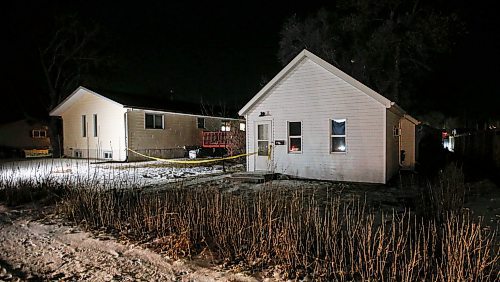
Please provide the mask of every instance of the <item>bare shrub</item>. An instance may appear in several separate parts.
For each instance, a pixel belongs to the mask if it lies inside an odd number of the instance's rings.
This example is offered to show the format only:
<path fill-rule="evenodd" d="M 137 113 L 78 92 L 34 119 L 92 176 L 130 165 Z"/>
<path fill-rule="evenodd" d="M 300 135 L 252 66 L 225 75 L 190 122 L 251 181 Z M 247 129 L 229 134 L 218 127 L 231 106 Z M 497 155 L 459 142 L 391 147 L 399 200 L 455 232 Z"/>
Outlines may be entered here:
<path fill-rule="evenodd" d="M 410 281 L 421 280 L 444 281 L 494 281 L 500 274 L 498 264 L 500 257 L 496 232 L 484 227 L 483 222 L 472 220 L 468 214 L 446 213 L 442 224 L 435 221 L 426 221 L 412 214 L 408 211 L 401 214 L 371 211 L 360 201 L 342 199 L 339 194 L 327 193 L 320 197 L 306 189 L 292 191 L 271 185 L 269 189 L 237 195 L 212 188 L 189 189 L 184 187 L 176 187 L 159 192 L 136 190 L 109 191 L 73 190 L 60 206 L 62 212 L 70 218 L 91 228 L 107 228 L 121 236 L 147 242 L 154 248 L 173 257 L 191 257 L 207 249 L 226 265 L 241 264 L 253 269 L 262 269 L 277 266 L 283 279 L 304 278 L 307 274 L 317 280 L 362 281 Z"/>
<path fill-rule="evenodd" d="M 460 212 L 465 202 L 468 189 L 468 187 L 464 179 L 464 175 L 462 169 L 453 163 L 445 167 L 438 175 L 436 180 L 432 181 L 428 181 L 426 185 L 421 192 L 421 210 L 424 216 L 431 219 L 435 219 L 442 222 L 447 212 Z"/>

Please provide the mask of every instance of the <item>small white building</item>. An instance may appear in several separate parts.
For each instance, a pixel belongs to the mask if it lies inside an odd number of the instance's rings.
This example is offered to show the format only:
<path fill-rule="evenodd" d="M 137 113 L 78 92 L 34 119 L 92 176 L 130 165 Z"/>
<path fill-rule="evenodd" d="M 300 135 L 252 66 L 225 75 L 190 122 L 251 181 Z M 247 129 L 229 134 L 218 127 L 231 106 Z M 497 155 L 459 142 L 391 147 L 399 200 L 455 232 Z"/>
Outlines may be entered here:
<path fill-rule="evenodd" d="M 230 118 L 209 116 L 203 114 L 199 105 L 175 102 L 165 99 L 155 100 L 151 98 L 117 93 L 98 93 L 83 87 L 78 87 L 75 91 L 50 112 L 50 116 L 61 116 L 63 123 L 63 151 L 65 156 L 79 158 L 103 159 L 119 161 L 143 160 L 144 158 L 128 149 L 150 156 L 162 158 L 170 158 L 183 157 L 186 152 L 186 147 L 202 145 L 202 132 L 207 131 L 217 131 L 227 129 L 230 123 L 240 122 L 239 120 Z"/>
<path fill-rule="evenodd" d="M 271 171 L 303 178 L 358 182 L 385 183 L 402 168 L 411 169 L 415 166 L 415 126 L 419 122 L 408 115 L 399 106 L 307 50 L 303 50 L 240 110 L 239 114 L 245 117 L 247 122 L 247 152 L 258 152 L 247 157 L 247 171 Z"/>

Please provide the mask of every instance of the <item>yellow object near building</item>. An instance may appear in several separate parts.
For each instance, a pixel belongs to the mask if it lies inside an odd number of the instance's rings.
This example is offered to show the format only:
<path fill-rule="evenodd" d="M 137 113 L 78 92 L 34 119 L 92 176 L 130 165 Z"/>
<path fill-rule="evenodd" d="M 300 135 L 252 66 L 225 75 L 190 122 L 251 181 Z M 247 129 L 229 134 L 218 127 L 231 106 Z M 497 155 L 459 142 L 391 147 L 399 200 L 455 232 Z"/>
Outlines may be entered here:
<path fill-rule="evenodd" d="M 49 149 L 30 149 L 28 150 L 24 150 L 25 156 L 26 158 L 43 157 L 47 157 L 52 155 L 49 151 Z"/>

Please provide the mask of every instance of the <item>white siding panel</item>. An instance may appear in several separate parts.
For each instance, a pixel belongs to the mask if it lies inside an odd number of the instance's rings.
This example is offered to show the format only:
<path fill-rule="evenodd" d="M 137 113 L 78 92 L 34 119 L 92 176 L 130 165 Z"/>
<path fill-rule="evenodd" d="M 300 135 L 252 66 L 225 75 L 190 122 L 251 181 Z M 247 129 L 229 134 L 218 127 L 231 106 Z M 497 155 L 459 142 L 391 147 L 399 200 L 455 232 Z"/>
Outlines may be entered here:
<path fill-rule="evenodd" d="M 248 152 L 255 152 L 255 145 L 254 130 L 256 121 L 272 119 L 273 123 L 273 140 L 287 140 L 287 121 L 302 121 L 303 150 L 302 154 L 289 154 L 287 150 L 288 144 L 281 146 L 274 146 L 273 157 L 275 171 L 300 177 L 332 180 L 385 183 L 384 140 L 385 125 L 384 120 L 386 112 L 385 107 L 372 98 L 308 59 L 304 59 L 260 100 L 252 107 L 247 116 Z M 330 153 L 330 121 L 334 118 L 347 118 L 347 153 Z M 248 161 L 248 171 L 254 170 L 253 156 L 249 156 Z M 260 112 L 269 112 L 269 116 L 259 117 Z"/>
<path fill-rule="evenodd" d="M 124 118 L 125 109 L 119 105 L 90 93 L 86 93 L 61 115 L 63 120 L 64 150 L 64 154 L 68 156 L 74 156 L 74 151 L 79 149 L 83 153 L 83 157 L 102 159 L 105 151 L 112 151 L 114 160 L 124 161 L 126 157 L 125 127 Z M 87 137 L 82 137 L 82 115 L 86 115 L 87 127 Z M 93 115 L 97 113 L 98 123 L 98 136 L 94 138 L 94 130 Z"/>

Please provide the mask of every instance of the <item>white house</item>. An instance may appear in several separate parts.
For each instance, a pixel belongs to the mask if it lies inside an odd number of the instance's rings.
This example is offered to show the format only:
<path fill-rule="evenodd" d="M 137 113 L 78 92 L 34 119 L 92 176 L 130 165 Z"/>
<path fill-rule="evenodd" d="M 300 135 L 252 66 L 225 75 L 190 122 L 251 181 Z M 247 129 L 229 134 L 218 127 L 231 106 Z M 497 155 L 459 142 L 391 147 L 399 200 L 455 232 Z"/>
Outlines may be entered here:
<path fill-rule="evenodd" d="M 203 114 L 199 105 L 175 102 L 168 99 L 157 99 L 113 93 L 99 94 L 84 87 L 78 87 L 75 91 L 50 112 L 50 116 L 61 116 L 63 123 L 63 150 L 65 156 L 80 158 L 105 159 L 119 161 L 144 159 L 127 148 L 149 156 L 167 158 L 184 157 L 186 147 L 202 145 L 202 131 L 217 131 L 227 127 L 229 123 L 240 120 L 230 118 L 209 116 Z"/>
<path fill-rule="evenodd" d="M 397 105 L 327 62 L 308 51 L 303 50 L 240 110 L 239 114 L 245 117 L 247 122 L 247 152 L 257 152 L 257 154 L 247 157 L 247 171 L 272 171 L 304 178 L 357 182 L 386 183 L 401 167 L 411 169 L 415 163 L 415 126 L 418 122 Z"/>

